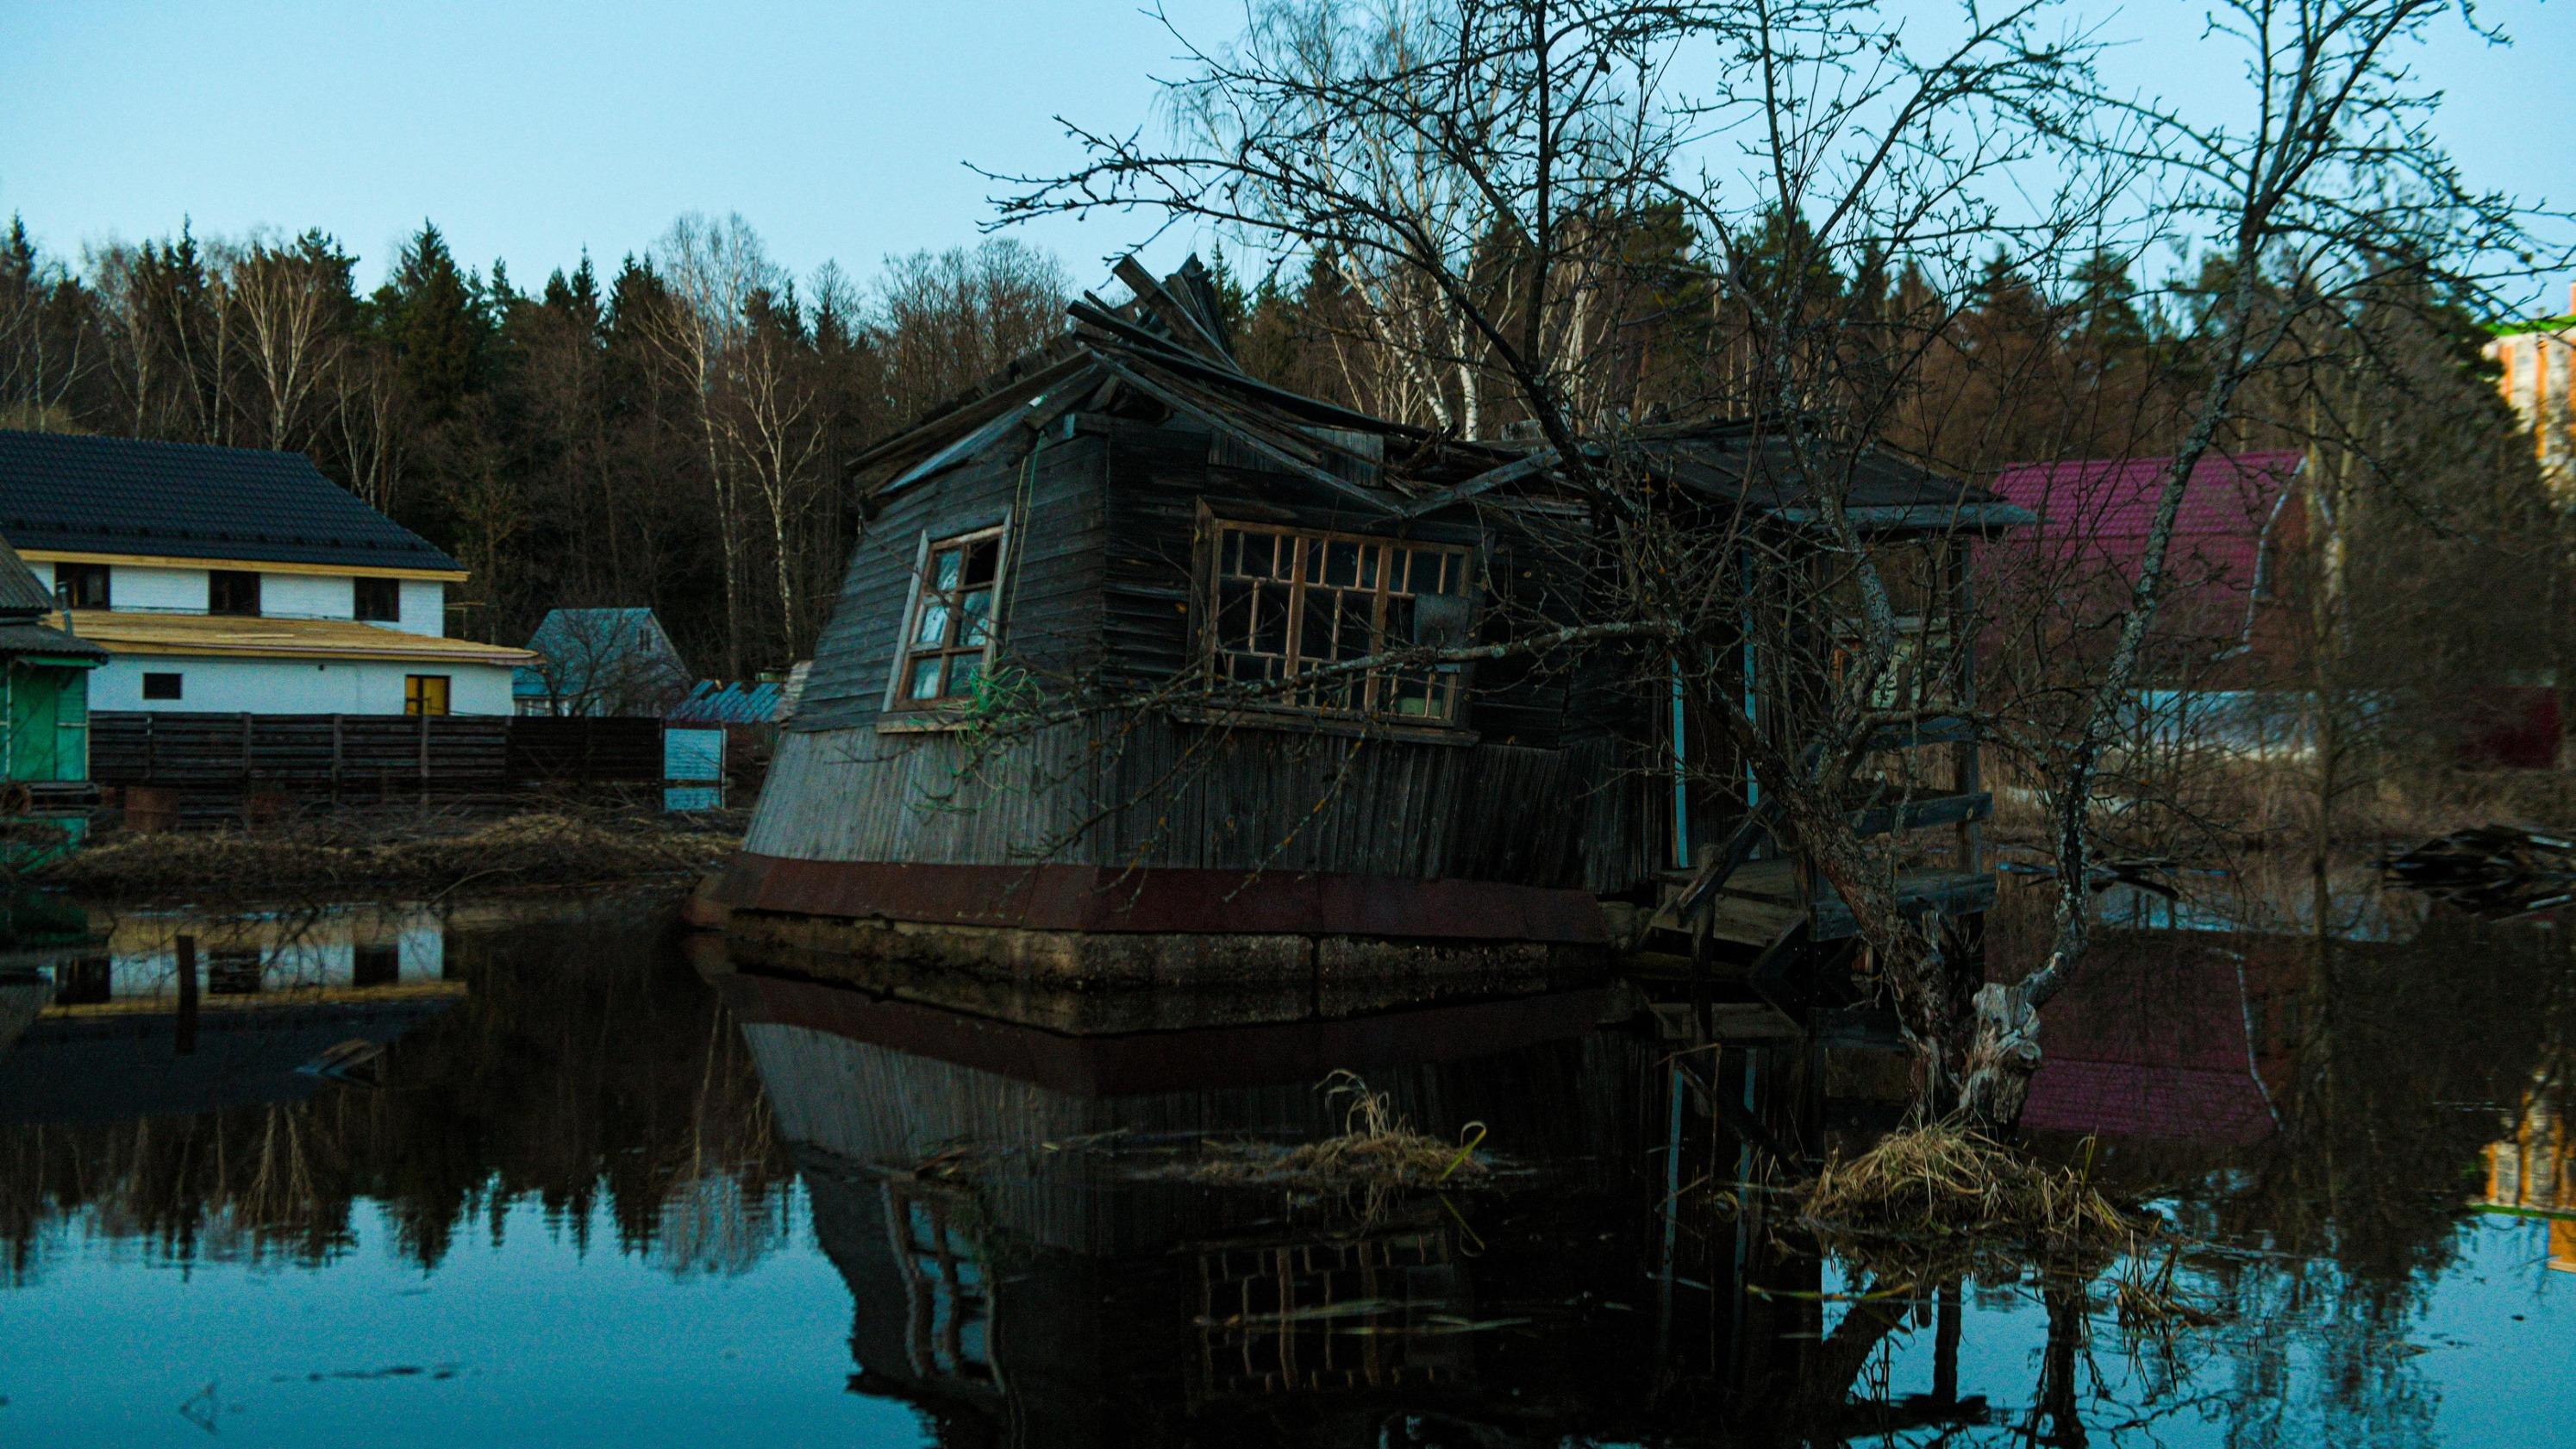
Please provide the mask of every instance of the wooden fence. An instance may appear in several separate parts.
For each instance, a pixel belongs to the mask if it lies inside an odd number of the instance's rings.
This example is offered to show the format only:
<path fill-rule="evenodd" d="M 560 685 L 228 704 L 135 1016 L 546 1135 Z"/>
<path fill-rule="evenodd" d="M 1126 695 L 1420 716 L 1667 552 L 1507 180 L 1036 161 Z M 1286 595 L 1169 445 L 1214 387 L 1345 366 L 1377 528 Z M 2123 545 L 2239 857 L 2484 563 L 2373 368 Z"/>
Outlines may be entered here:
<path fill-rule="evenodd" d="M 567 719 L 479 716 L 275 715 L 101 711 L 91 715 L 90 774 L 97 786 L 165 790 L 177 796 L 187 816 L 201 818 L 236 812 L 252 797 L 343 803 L 431 797 L 468 797 L 548 785 L 658 784 L 664 774 L 661 721 L 648 718 Z"/>
<path fill-rule="evenodd" d="M 665 774 L 662 721 L 654 718 L 518 717 L 508 720 L 507 779 L 514 784 L 563 783 L 567 784 L 660 782 Z"/>

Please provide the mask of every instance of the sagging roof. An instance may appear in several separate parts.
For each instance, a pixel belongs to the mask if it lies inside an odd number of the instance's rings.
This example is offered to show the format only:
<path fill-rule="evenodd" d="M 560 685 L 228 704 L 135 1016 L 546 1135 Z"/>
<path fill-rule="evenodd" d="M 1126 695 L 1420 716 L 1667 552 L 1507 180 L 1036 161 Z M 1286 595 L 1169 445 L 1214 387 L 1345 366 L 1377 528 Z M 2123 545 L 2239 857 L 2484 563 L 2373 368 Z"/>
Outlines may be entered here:
<path fill-rule="evenodd" d="M 1040 431 L 1072 412 L 1100 407 L 1119 394 L 1140 396 L 1209 428 L 1266 468 L 1300 476 L 1403 520 L 1455 507 L 1503 490 L 1550 491 L 1566 482 L 1555 450 L 1530 439 L 1462 439 L 1286 391 L 1245 374 L 1232 355 L 1211 283 L 1196 256 L 1170 277 L 1157 280 L 1130 257 L 1116 271 L 1134 295 L 1115 307 L 1088 293 L 1068 307 L 1068 331 L 854 460 L 850 470 L 865 492 L 888 494 Z M 1595 461 L 1615 458 L 1716 501 L 1773 513 L 1794 522 L 1813 491 L 1801 481 L 1780 430 L 1755 421 L 1713 419 L 1636 428 L 1599 445 Z M 1845 459 L 1845 502 L 1868 528 L 1992 528 L 2029 522 L 2028 514 L 1987 490 L 1880 449 Z"/>
<path fill-rule="evenodd" d="M 414 570 L 463 577 L 457 561 L 327 478 L 303 454 L 128 439 L 0 430 L 0 532 L 25 551 Z"/>
<path fill-rule="evenodd" d="M 72 617 L 77 634 L 115 655 L 179 656 L 369 660 L 513 667 L 536 659 L 530 651 L 452 638 L 411 633 L 350 620 L 280 618 L 97 611 L 81 611 Z"/>

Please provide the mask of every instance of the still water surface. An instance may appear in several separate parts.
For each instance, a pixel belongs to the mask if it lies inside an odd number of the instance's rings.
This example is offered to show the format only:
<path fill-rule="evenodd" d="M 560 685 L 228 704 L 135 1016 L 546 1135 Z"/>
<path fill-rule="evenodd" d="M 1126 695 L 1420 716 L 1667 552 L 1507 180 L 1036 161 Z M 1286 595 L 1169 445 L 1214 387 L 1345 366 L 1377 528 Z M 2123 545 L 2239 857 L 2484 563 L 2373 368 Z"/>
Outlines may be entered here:
<path fill-rule="evenodd" d="M 1719 1191 L 1752 1157 L 1651 1038 L 1601 1018 L 1592 995 L 1325 1027 L 1213 1030 L 1089 1044 L 792 979 L 739 972 L 638 903 L 121 920 L 102 948 L 0 988 L 0 1445 L 753 1444 L 769 1445 L 2576 1444 L 2576 1147 L 2564 1127 L 2576 1050 L 2576 970 L 2549 923 L 2486 926 L 2359 898 L 2328 912 L 2136 909 L 2050 1023 L 2050 1062 L 2029 1114 L 2042 1142 L 2175 1221 L 2188 1239 L 2177 1280 L 2225 1321 L 2170 1336 L 2122 1329 L 2103 1284 L 1991 1262 L 1963 1279 L 1819 1258 L 1775 1208 L 1730 1209 Z M 1418 1127 L 1444 1137 L 1481 1121 L 1512 1172 L 1447 1194 L 1304 1197 L 1188 1175 L 1206 1134 L 1310 1139 L 1340 1124 L 1317 1080 L 1355 1067 Z M 1736 1051 L 1706 1074 L 1788 1132 L 1862 1142 L 1885 1062 L 1837 1058 L 1819 1123 L 1789 1063 Z M 189 934 L 205 965 L 183 1012 L 174 938 Z"/>

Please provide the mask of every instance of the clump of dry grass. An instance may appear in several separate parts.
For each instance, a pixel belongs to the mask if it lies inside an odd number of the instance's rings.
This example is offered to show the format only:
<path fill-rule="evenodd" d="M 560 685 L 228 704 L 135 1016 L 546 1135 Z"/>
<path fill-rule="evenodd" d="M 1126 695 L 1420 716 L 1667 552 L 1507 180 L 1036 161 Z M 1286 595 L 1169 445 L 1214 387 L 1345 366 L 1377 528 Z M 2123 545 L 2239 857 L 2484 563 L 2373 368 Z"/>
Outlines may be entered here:
<path fill-rule="evenodd" d="M 1971 1238 L 2018 1244 L 2052 1255 L 2107 1256 L 2132 1249 L 2144 1227 L 2111 1203 L 2076 1169 L 2048 1165 L 1959 1124 L 1943 1122 L 1890 1134 L 1856 1157 L 1831 1159 L 1803 1193 L 1804 1214 L 1815 1226 L 1837 1236 Z"/>
<path fill-rule="evenodd" d="M 1374 1189 L 1429 1186 L 1485 1177 L 1492 1169 L 1477 1153 L 1487 1131 L 1482 1123 L 1469 1123 L 1455 1144 L 1421 1134 L 1393 1110 L 1388 1094 L 1372 1092 L 1357 1074 L 1341 1070 L 1326 1079 L 1324 1087 L 1329 1097 L 1345 1102 L 1344 1129 L 1337 1135 L 1287 1148 L 1243 1142 L 1207 1144 L 1217 1154 L 1197 1166 L 1192 1174 L 1204 1180 L 1231 1182 L 1276 1182 L 1316 1190 Z"/>
<path fill-rule="evenodd" d="M 329 822 L 271 830 L 136 834 L 109 837 L 47 868 L 38 878 L 86 897 L 138 901 L 293 894 L 442 893 L 469 886 L 481 889 L 599 884 L 698 874 L 714 866 L 739 844 L 738 832 L 668 815 L 539 812 L 481 821 L 445 819 L 424 824 Z"/>

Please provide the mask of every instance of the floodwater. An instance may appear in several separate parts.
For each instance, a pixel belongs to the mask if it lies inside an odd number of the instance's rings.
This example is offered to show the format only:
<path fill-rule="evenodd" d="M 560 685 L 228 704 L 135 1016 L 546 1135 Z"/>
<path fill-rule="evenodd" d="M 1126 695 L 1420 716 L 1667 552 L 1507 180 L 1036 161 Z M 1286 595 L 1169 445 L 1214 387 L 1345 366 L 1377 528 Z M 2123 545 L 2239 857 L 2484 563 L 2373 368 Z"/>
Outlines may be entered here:
<path fill-rule="evenodd" d="M 2120 901 L 2091 974 L 2054 1008 L 2029 1122 L 2039 1141 L 2175 1223 L 2174 1283 L 2221 1318 L 2214 1328 L 2124 1328 L 2107 1279 L 1992 1260 L 1969 1271 L 1822 1257 L 1768 1197 L 1729 1190 L 1760 1158 L 1708 1099 L 1739 1094 L 1771 1132 L 1865 1142 L 1889 1062 L 1850 1051 L 1816 1072 L 1780 1047 L 1728 1049 L 1677 1077 L 1666 1045 L 1603 1018 L 1605 996 L 1455 1008 L 1332 1026 L 1226 1029 L 1087 1043 L 772 974 L 741 972 L 647 901 L 118 920 L 102 941 L 0 986 L 0 1445 L 506 1445 L 1560 1445 L 1729 1444 L 2460 1445 L 2576 1443 L 2576 1138 L 2567 1127 L 2576 1050 L 2576 965 L 2553 922 L 2478 925 L 2355 888 L 2334 904 Z M 1208 1135 L 1308 1139 L 1338 1128 L 1347 1105 L 1315 1084 L 1350 1067 L 1418 1128 L 1445 1139 L 1478 1130 L 1509 1170 L 1439 1192 L 1310 1194 L 1192 1175 Z M 200 964 L 183 993 L 178 938 Z"/>

